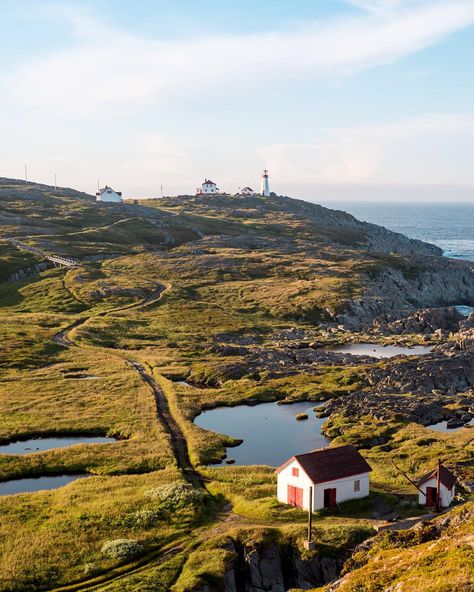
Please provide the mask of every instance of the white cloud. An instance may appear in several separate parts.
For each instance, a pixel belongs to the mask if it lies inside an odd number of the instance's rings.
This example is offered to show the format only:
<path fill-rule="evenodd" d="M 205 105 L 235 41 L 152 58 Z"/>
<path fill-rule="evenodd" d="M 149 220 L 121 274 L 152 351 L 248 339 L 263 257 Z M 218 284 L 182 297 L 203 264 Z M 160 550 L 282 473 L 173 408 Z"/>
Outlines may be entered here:
<path fill-rule="evenodd" d="M 474 184 L 474 169 L 469 165 L 474 149 L 474 115 L 434 114 L 386 124 L 321 130 L 317 141 L 305 144 L 287 143 L 260 147 L 260 152 L 270 170 L 277 171 L 278 180 L 283 183 L 295 182 L 306 186 L 314 184 L 375 183 L 413 183 L 467 185 Z"/>
<path fill-rule="evenodd" d="M 193 38 L 177 41 L 150 40 L 112 29 L 68 10 L 56 13 L 57 17 L 69 23 L 73 33 L 71 46 L 67 49 L 27 61 L 12 74 L 2 78 L 6 93 L 13 93 L 16 99 L 30 108 L 52 110 L 56 115 L 85 116 L 111 114 L 146 105 L 170 105 L 205 97 L 213 101 L 224 95 L 229 101 L 233 94 L 248 96 L 248 88 L 262 93 L 262 88 L 272 88 L 317 76 L 341 75 L 396 61 L 414 52 L 436 43 L 451 33 L 474 23 L 474 2 L 470 0 L 433 0 L 421 2 L 394 0 L 354 0 L 356 4 L 370 10 L 357 17 L 343 17 L 323 22 L 314 22 L 298 29 L 275 33 Z"/>

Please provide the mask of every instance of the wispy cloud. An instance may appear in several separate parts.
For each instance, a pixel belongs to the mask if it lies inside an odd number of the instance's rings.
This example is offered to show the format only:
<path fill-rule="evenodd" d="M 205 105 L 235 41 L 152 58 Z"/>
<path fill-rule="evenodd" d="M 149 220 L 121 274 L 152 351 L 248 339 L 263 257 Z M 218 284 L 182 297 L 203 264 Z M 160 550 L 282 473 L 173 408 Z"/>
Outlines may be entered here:
<path fill-rule="evenodd" d="M 474 184 L 474 173 L 469 163 L 474 150 L 474 114 L 432 114 L 384 124 L 319 130 L 318 141 L 310 143 L 283 143 L 260 147 L 260 152 L 268 167 L 276 171 L 281 182 L 287 183 L 292 180 L 305 185 L 340 183 L 396 183 L 401 181 L 414 184 L 425 183 L 454 184 Z M 456 153 L 456 159 L 451 158 Z"/>
<path fill-rule="evenodd" d="M 109 114 L 146 104 L 167 105 L 193 100 L 198 96 L 216 100 L 221 92 L 228 96 L 289 84 L 320 76 L 339 76 L 397 61 L 410 54 L 435 44 L 451 33 L 474 23 L 474 2 L 470 0 L 436 0 L 424 1 L 394 0 L 354 0 L 351 2 L 366 10 L 359 15 L 310 23 L 297 29 L 262 34 L 202 37 L 176 41 L 165 41 L 143 38 L 108 27 L 80 12 L 55 6 L 48 11 L 64 23 L 68 23 L 73 35 L 70 47 L 54 54 L 39 56 L 21 65 L 14 73 L 3 79 L 4 92 L 13 93 L 16 100 L 34 109 L 52 109 L 56 113 L 75 117 Z"/>

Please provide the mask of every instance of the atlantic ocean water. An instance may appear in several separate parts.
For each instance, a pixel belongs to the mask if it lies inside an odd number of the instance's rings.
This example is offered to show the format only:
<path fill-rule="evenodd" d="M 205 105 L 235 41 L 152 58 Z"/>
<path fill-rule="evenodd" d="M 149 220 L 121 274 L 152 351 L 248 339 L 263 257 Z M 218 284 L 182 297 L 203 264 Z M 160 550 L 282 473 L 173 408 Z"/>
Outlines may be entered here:
<path fill-rule="evenodd" d="M 435 204 L 417 203 L 390 203 L 356 202 L 318 202 L 327 207 L 343 210 L 353 215 L 360 220 L 370 222 L 404 234 L 411 238 L 423 240 L 437 245 L 442 248 L 445 256 L 467 260 L 474 261 L 474 195 L 472 203 Z"/>

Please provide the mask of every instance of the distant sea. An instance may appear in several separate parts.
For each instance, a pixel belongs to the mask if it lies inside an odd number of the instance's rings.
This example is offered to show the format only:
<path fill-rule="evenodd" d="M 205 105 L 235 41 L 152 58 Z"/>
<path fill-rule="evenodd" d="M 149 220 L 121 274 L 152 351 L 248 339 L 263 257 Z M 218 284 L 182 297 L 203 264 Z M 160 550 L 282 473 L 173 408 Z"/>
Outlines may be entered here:
<path fill-rule="evenodd" d="M 474 204 L 458 203 L 451 204 L 399 203 L 341 202 L 318 202 L 327 207 L 343 210 L 353 215 L 360 220 L 383 226 L 393 231 L 402 233 L 412 238 L 418 239 L 435 244 L 442 248 L 445 256 L 467 260 L 474 261 Z"/>

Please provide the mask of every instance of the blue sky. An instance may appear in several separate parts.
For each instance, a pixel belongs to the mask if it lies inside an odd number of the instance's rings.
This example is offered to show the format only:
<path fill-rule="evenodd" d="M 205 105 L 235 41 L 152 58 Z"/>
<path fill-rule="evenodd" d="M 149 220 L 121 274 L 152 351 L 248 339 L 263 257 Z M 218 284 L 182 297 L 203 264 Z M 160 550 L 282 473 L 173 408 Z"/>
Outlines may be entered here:
<path fill-rule="evenodd" d="M 258 186 L 261 169 L 269 167 L 273 189 L 279 193 L 310 199 L 437 200 L 472 200 L 474 193 L 474 80 L 471 69 L 474 52 L 474 0 L 231 0 L 95 0 L 48 2 L 2 0 L 0 7 L 0 137 L 0 176 L 21 177 L 25 160 L 32 179 L 51 183 L 56 172 L 59 183 L 93 192 L 98 179 L 134 197 L 158 195 L 162 183 L 166 194 L 191 192 L 204 176 L 213 178 L 223 190 L 234 191 L 241 185 Z"/>

